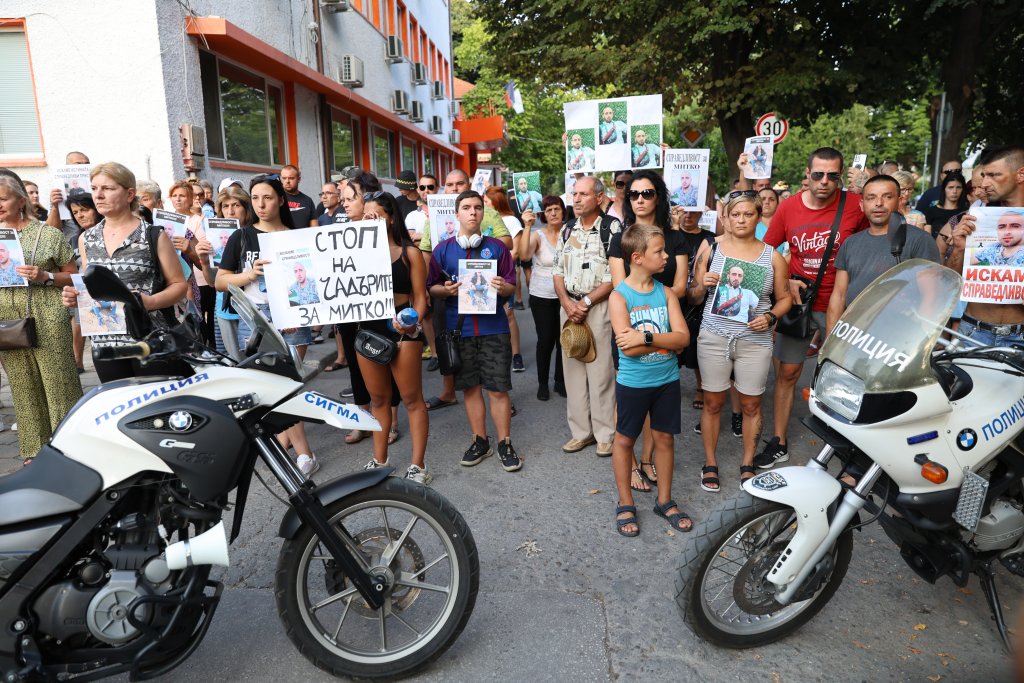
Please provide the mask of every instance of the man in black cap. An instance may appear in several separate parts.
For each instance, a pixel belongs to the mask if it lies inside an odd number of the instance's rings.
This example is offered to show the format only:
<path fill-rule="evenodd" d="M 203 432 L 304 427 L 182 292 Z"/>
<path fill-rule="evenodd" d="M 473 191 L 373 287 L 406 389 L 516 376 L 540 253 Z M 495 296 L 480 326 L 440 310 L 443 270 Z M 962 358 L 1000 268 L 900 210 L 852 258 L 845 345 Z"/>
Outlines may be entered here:
<path fill-rule="evenodd" d="M 397 199 L 397 203 L 403 219 L 417 209 L 417 201 L 419 197 L 417 186 L 417 178 L 415 174 L 412 170 L 404 170 L 399 175 L 395 183 L 399 193 Z"/>

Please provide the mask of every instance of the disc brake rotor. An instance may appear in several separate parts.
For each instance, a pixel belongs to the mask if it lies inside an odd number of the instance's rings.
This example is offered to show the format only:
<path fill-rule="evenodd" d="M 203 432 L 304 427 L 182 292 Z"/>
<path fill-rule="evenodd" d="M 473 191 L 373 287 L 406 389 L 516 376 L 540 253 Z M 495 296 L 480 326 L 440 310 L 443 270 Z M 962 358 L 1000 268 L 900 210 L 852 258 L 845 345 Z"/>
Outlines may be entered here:
<path fill-rule="evenodd" d="M 733 584 L 733 597 L 738 607 L 748 614 L 755 615 L 766 615 L 781 610 L 783 606 L 774 599 L 775 586 L 766 580 L 767 575 L 788 545 L 788 541 L 776 541 L 751 555 L 735 577 Z"/>
<path fill-rule="evenodd" d="M 371 566 L 378 561 L 390 543 L 399 541 L 402 533 L 397 529 L 391 528 L 386 531 L 384 527 L 374 527 L 362 531 L 352 537 Z M 400 576 L 404 573 L 415 574 L 423 569 L 425 562 L 422 552 L 410 535 L 406 539 L 391 563 L 389 568 L 395 576 Z M 395 586 L 390 592 L 392 612 L 400 612 L 413 604 L 420 593 L 420 589 L 403 586 Z M 327 591 L 333 595 L 346 589 L 349 582 L 340 568 L 331 560 L 326 563 L 325 572 L 325 583 Z M 363 599 L 359 598 L 352 601 L 351 610 L 355 613 L 368 618 L 378 618 L 377 610 L 372 609 Z M 425 577 L 419 576 L 416 580 L 423 581 Z"/>

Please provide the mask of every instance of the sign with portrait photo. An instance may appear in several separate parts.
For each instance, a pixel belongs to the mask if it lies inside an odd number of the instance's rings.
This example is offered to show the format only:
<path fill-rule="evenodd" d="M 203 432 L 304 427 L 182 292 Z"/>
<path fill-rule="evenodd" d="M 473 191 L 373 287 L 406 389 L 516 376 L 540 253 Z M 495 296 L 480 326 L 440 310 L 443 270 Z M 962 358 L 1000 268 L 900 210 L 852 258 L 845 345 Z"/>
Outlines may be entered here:
<path fill-rule="evenodd" d="M 210 258 L 212 268 L 219 268 L 220 262 L 223 257 L 224 250 L 230 237 L 239 227 L 239 219 L 213 218 L 204 218 L 204 230 L 206 235 L 206 239 L 212 244 L 213 250 Z"/>
<path fill-rule="evenodd" d="M 124 304 L 120 302 L 102 301 L 94 300 L 88 292 L 81 275 L 77 274 L 71 274 L 72 283 L 77 292 L 77 308 L 75 312 L 76 321 L 80 324 L 82 336 L 87 337 L 99 335 L 126 334 L 127 330 L 124 312 Z"/>
<path fill-rule="evenodd" d="M 744 152 L 747 156 L 748 162 L 745 173 L 747 179 L 767 179 L 771 178 L 774 147 L 771 136 L 756 136 L 745 139 Z"/>
<path fill-rule="evenodd" d="M 458 315 L 493 314 L 497 309 L 497 291 L 490 284 L 492 278 L 497 276 L 497 261 L 493 259 L 459 259 L 458 286 Z"/>
<path fill-rule="evenodd" d="M 29 286 L 26 278 L 16 272 L 16 268 L 25 265 L 25 259 L 19 237 L 18 231 L 12 228 L 0 228 L 0 287 L 20 287 Z"/>
<path fill-rule="evenodd" d="M 91 174 L 92 166 L 88 164 L 73 164 L 56 167 L 53 173 L 53 183 L 54 189 L 60 189 L 62 193 L 62 199 L 66 200 L 73 189 L 91 193 Z M 62 201 L 58 208 L 60 220 L 71 220 L 72 216 L 69 210 Z"/>
<path fill-rule="evenodd" d="M 867 154 L 855 154 L 853 158 L 852 166 L 854 169 L 862 171 L 866 169 Z"/>
<path fill-rule="evenodd" d="M 475 173 L 471 186 L 471 189 L 482 195 L 491 183 L 493 172 L 491 168 L 478 168 Z"/>
<path fill-rule="evenodd" d="M 713 293 L 711 314 L 744 324 L 748 323 L 754 318 L 760 295 L 769 276 L 769 267 L 729 257 L 725 257 L 718 284 Z"/>
<path fill-rule="evenodd" d="M 187 230 L 186 227 L 188 217 L 174 212 L 161 209 L 157 209 L 153 211 L 153 224 L 160 226 L 167 236 L 173 242 L 174 237 L 185 238 Z"/>
<path fill-rule="evenodd" d="M 429 226 L 431 233 L 431 249 L 436 249 L 441 242 L 455 236 L 458 232 L 459 225 L 455 210 L 455 201 L 458 196 L 457 194 L 436 194 L 427 196 Z"/>
<path fill-rule="evenodd" d="M 260 234 L 259 239 L 261 257 L 269 261 L 264 270 L 269 304 L 274 325 L 280 329 L 384 319 L 394 317 L 394 300 L 389 242 L 385 223 L 381 219 L 355 222 Z"/>
<path fill-rule="evenodd" d="M 971 213 L 976 219 L 976 230 L 967 238 L 963 266 L 963 283 L 960 300 L 971 302 L 1018 304 L 1024 302 L 1024 207 L 977 207 L 971 209 Z"/>
<path fill-rule="evenodd" d="M 520 172 L 512 174 L 513 187 L 510 196 L 513 210 L 521 214 L 526 211 L 532 211 L 539 216 L 543 214 L 540 171 L 531 171 L 529 172 Z"/>
<path fill-rule="evenodd" d="M 665 149 L 664 174 L 671 203 L 692 211 L 703 211 L 708 183 L 708 174 L 710 155 L 710 149 Z"/>
<path fill-rule="evenodd" d="M 662 166 L 660 145 L 663 139 L 662 95 L 655 95 L 570 102 L 563 104 L 566 132 L 566 170 L 588 172 L 611 171 L 629 168 L 657 168 Z"/>

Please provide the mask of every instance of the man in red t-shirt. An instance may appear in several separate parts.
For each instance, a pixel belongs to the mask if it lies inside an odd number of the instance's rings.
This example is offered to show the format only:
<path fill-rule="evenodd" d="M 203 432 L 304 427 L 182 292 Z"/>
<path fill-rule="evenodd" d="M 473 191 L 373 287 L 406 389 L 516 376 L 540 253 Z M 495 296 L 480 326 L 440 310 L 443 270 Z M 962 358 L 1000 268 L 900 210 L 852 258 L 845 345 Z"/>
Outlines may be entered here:
<path fill-rule="evenodd" d="M 822 147 L 811 153 L 806 171 L 808 188 L 781 203 L 763 240 L 774 248 L 786 241 L 790 249 L 791 292 L 794 301 L 801 301 L 801 290 L 815 281 L 824 255 L 838 206 L 843 166 L 843 155 L 832 147 Z M 794 400 L 794 392 L 815 328 L 825 333 L 826 326 L 825 315 L 835 279 L 834 261 L 842 241 L 868 226 L 858 195 L 847 196 L 836 240 L 812 308 L 811 336 L 805 339 L 794 338 L 778 333 L 775 340 L 774 357 L 778 361 L 774 399 L 774 420 L 775 434 L 754 461 L 760 469 L 770 469 L 775 463 L 788 461 L 787 431 Z"/>

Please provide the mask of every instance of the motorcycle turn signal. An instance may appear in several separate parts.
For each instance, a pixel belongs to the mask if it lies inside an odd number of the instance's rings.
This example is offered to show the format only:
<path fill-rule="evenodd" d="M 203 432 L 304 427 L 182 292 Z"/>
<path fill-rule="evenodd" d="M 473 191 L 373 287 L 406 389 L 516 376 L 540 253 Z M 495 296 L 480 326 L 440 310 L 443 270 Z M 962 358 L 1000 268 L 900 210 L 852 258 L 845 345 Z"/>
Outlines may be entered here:
<path fill-rule="evenodd" d="M 924 479 L 936 484 L 941 484 L 946 482 L 948 478 L 948 472 L 946 468 L 940 464 L 929 460 L 926 454 L 919 454 L 914 458 L 915 462 L 921 465 L 921 474 Z"/>

